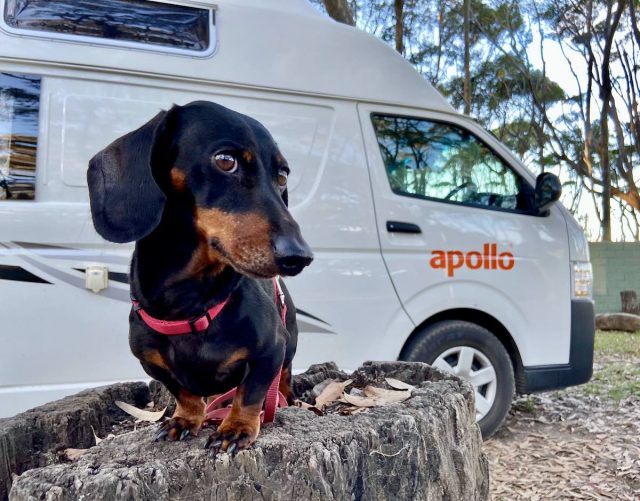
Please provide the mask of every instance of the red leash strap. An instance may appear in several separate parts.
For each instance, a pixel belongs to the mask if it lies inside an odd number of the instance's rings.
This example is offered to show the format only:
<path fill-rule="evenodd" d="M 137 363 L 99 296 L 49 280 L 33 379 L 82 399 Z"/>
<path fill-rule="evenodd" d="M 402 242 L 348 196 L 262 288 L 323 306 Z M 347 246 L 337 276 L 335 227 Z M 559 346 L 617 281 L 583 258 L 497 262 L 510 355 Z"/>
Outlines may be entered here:
<path fill-rule="evenodd" d="M 262 423 L 270 423 L 274 421 L 277 406 L 278 407 L 288 407 L 286 397 L 279 391 L 279 387 L 282 369 L 282 365 L 270 385 L 265 398 L 264 408 L 260 415 Z M 234 397 L 237 389 L 233 388 L 224 394 L 219 396 L 207 405 L 206 412 L 205 421 L 219 424 L 230 412 L 232 408 L 228 404 Z M 285 301 L 285 297 L 277 277 L 273 277 L 273 281 L 274 285 L 276 306 L 280 308 L 280 316 L 283 326 L 286 326 L 286 317 L 287 309 Z"/>

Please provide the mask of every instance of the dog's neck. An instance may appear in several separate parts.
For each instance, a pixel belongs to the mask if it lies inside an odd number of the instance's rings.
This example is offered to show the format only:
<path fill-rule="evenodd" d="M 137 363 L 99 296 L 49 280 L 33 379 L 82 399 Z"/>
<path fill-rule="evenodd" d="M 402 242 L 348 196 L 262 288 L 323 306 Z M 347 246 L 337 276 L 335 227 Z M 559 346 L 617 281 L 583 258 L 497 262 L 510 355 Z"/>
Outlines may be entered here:
<path fill-rule="evenodd" d="M 225 300 L 238 286 L 244 277 L 229 266 L 212 258 L 206 248 L 207 244 L 199 236 L 193 223 L 193 210 L 183 203 L 167 201 L 172 205 L 165 210 L 160 224 L 153 232 L 136 243 L 132 261 L 130 278 L 132 294 L 149 314 L 159 319 L 183 319 L 201 315 L 210 307 Z"/>

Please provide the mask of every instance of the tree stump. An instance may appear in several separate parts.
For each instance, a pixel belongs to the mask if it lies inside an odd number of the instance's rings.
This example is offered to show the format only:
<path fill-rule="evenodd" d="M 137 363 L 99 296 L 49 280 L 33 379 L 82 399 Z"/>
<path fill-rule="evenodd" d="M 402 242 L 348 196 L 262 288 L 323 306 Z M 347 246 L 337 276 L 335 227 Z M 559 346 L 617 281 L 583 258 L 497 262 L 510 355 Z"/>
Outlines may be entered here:
<path fill-rule="evenodd" d="M 337 370 L 334 364 L 321 364 L 294 379 L 294 387 L 299 395 L 308 394 L 314 386 L 329 377 L 339 380 L 352 379 L 355 387 L 370 385 L 385 387 L 385 377 L 392 377 L 416 386 L 411 397 L 403 402 L 378 407 L 350 416 L 331 414 L 319 416 L 310 411 L 295 407 L 278 410 L 275 424 L 265 425 L 255 446 L 232 457 L 225 453 L 212 460 L 203 447 L 209 433 L 206 428 L 195 438 L 182 442 L 152 442 L 153 427 L 130 432 L 91 447 L 77 462 L 51 465 L 26 471 L 15 479 L 9 497 L 11 501 L 42 499 L 54 501 L 85 499 L 120 500 L 214 499 L 219 500 L 351 500 L 422 499 L 483 500 L 488 498 L 488 463 L 483 453 L 480 433 L 476 424 L 472 387 L 466 382 L 420 363 L 394 362 L 369 362 L 349 376 Z"/>
<path fill-rule="evenodd" d="M 640 304 L 638 301 L 637 295 L 635 291 L 620 291 L 621 301 L 621 312 L 626 313 L 640 315 Z"/>

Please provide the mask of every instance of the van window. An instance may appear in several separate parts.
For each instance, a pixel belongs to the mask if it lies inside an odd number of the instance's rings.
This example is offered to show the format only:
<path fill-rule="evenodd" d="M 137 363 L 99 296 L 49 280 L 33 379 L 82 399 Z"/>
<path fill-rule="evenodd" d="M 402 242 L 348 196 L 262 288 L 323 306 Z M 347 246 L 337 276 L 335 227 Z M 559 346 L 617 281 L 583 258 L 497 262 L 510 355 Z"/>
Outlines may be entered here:
<path fill-rule="evenodd" d="M 121 42 L 129 42 L 161 46 L 193 51 L 206 51 L 210 46 L 209 18 L 211 10 L 142 0 L 5 0 L 4 21 L 10 28 L 78 37 L 89 37 Z"/>
<path fill-rule="evenodd" d="M 0 200 L 33 200 L 35 196 L 35 182 L 36 158 L 38 134 L 40 90 L 40 77 L 16 74 L 0 73 Z"/>
<path fill-rule="evenodd" d="M 482 142 L 468 131 L 451 124 L 415 118 L 373 115 L 372 120 L 390 184 L 393 191 L 397 194 L 482 207 L 516 211 L 531 210 L 531 187 Z"/>

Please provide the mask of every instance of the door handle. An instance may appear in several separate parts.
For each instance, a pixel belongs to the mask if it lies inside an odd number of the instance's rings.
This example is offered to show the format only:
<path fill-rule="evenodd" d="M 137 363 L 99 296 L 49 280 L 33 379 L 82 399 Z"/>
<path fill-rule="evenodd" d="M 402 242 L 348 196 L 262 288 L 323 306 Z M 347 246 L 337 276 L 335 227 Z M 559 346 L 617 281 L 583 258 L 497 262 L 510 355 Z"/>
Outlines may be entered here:
<path fill-rule="evenodd" d="M 406 233 L 415 234 L 421 234 L 421 229 L 418 225 L 411 223 L 396 221 L 386 221 L 386 227 L 388 232 Z"/>

